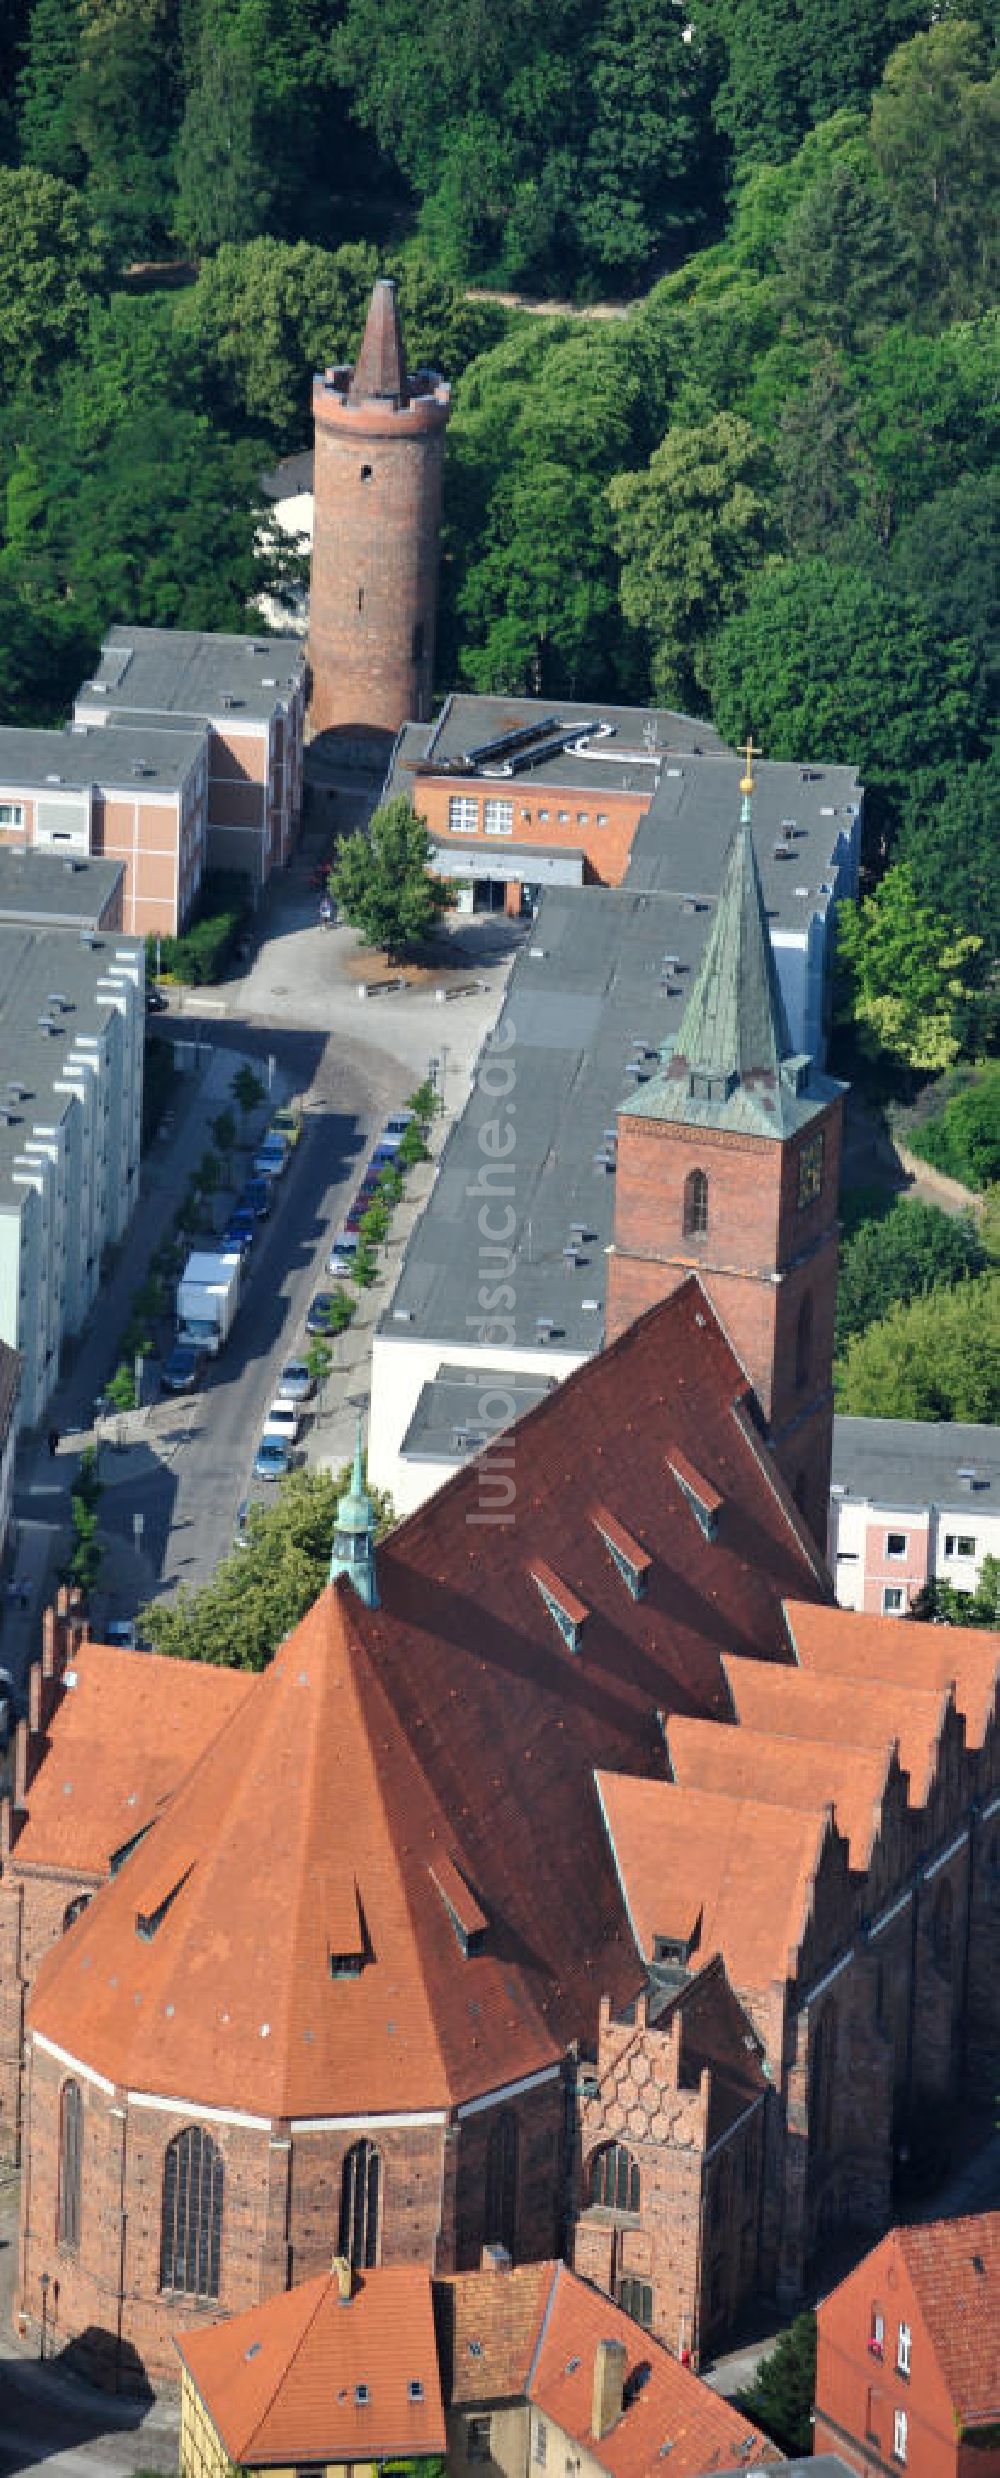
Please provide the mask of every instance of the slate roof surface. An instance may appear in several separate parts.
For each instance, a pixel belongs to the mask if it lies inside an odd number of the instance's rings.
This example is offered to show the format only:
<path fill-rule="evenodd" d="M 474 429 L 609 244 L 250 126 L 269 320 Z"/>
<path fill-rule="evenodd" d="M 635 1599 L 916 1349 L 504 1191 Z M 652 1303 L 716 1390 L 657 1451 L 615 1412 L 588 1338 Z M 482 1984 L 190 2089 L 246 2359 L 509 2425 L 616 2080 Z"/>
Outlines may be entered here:
<path fill-rule="evenodd" d="M 785 1740 L 824 1740 L 842 1748 L 859 1747 L 884 1752 L 898 1739 L 900 1764 L 909 1777 L 910 1808 L 924 1806 L 935 1776 L 940 1742 L 950 1699 L 946 1689 L 898 1688 L 893 1693 L 878 1679 L 820 1675 L 803 1669 L 784 1675 L 781 1693 L 773 1692 L 773 1681 L 756 1662 L 728 1655 L 724 1665 L 734 1708 L 741 1726 Z M 840 1613 L 855 1624 L 857 1613 Z"/>
<path fill-rule="evenodd" d="M 783 1660 L 782 1599 L 828 1589 L 786 1496 L 741 1423 L 746 1379 L 693 1279 L 523 1419 L 514 1433 L 515 1505 L 512 1525 L 483 1524 L 480 1465 L 461 1471 L 379 1548 L 380 1608 L 369 1611 L 344 1583 L 324 1593 L 187 1778 L 133 1856 L 38 1972 L 33 2024 L 113 2078 L 274 2116 L 445 2106 L 548 2065 L 592 2024 L 596 1993 L 627 2003 L 642 1981 L 594 1791 L 596 1765 L 664 1778 L 663 1712 L 728 1713 L 722 1655 L 733 1644 L 763 1660 Z M 671 1449 L 686 1445 L 723 1501 L 716 1539 L 708 1544 L 667 1464 Z M 487 1923 L 481 1946 L 466 1959 L 432 1869 L 437 1854 L 453 1862 Z M 636 1604 L 593 1518 L 600 1506 L 618 1514 L 651 1560 L 646 1598 Z M 587 1610 L 577 1653 L 570 1652 L 531 1575 L 541 1559 Z M 352 1980 L 331 1978 L 334 1932 L 355 1899 L 370 1959 Z M 255 1861 L 267 1844 L 270 1900 L 261 1907 Z M 168 1903 L 149 1942 L 134 1926 Z"/>
<path fill-rule="evenodd" d="M 827 1817 L 650 1780 L 599 1772 L 596 1782 L 639 1950 L 653 1960 L 658 1938 L 692 1944 L 699 1961 L 720 1952 L 735 1990 L 759 1990 L 794 1975 L 824 1841 L 832 1828 Z"/>
<path fill-rule="evenodd" d="M 51 1761 L 43 1762 L 28 1791 L 27 1814 L 14 1846 L 15 1867 L 105 1876 L 111 1856 L 155 1818 L 171 1792 L 252 1690 L 248 1674 L 87 1641 L 80 1645 L 70 1668 L 71 1677 L 49 1733 Z"/>
<path fill-rule="evenodd" d="M 816 1619 L 811 1607 L 790 1604 L 786 1612 L 798 1659 L 805 1671 L 849 1681 L 881 1680 L 887 1687 L 939 1692 L 954 1682 L 956 1706 L 966 1719 L 967 1745 L 980 1749 L 1000 1690 L 1000 1632 L 947 1625 L 919 1626 L 878 1615 L 855 1613 L 855 1625 L 845 1630 Z M 902 1708 L 903 1699 L 896 1696 L 890 1709 Z"/>
<path fill-rule="evenodd" d="M 355 2275 L 351 2298 L 344 2302 L 332 2271 L 304 2282 L 227 2321 L 179 2336 L 177 2347 L 230 2457 L 236 2464 L 366 2463 L 384 2458 L 423 2457 L 444 2452 L 445 2428 L 435 2336 L 430 2274 L 416 2267 L 383 2268 Z M 368 2398 L 356 2399 L 358 2385 L 365 2388 Z"/>
<path fill-rule="evenodd" d="M 910 1511 L 934 1505 L 952 1510 L 973 1522 L 978 1514 L 1000 1512 L 1000 1428 L 986 1424 L 875 1419 L 839 1414 L 834 1419 L 833 1483 L 851 1498 L 866 1498 L 883 1507 Z M 974 1487 L 958 1478 L 961 1470 L 976 1474 Z"/>
<path fill-rule="evenodd" d="M 1000 2422 L 1000 2212 L 933 2221 L 896 2229 L 887 2243 L 898 2248 L 909 2272 L 953 2407 L 964 2428 Z"/>
<path fill-rule="evenodd" d="M 880 1826 L 882 1802 L 891 1766 L 889 1747 L 831 1746 L 830 1740 L 796 1740 L 742 1726 L 733 1728 L 678 1715 L 668 1725 L 668 1745 L 675 1779 L 682 1788 L 707 1790 L 818 1815 L 832 1801 L 838 1826 L 849 1842 L 851 1867 L 866 1870 Z"/>

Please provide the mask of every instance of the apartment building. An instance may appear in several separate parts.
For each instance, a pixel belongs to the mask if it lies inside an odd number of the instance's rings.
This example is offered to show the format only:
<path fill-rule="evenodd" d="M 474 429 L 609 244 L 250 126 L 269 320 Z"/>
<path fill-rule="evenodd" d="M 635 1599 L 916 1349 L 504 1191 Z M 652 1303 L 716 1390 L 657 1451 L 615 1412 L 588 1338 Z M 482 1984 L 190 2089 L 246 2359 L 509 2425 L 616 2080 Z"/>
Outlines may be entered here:
<path fill-rule="evenodd" d="M 978 1588 L 985 1556 L 1000 1556 L 1000 1443 L 997 1428 L 982 1424 L 865 1418 L 842 1415 L 835 1420 L 828 1557 L 841 1606 L 873 1614 L 906 1616 L 920 1592 L 933 1580 L 970 1593 Z"/>
<path fill-rule="evenodd" d="M 123 1235 L 137 1198 L 141 1125 L 144 1019 L 144 951 L 142 943 L 85 923 L 77 932 L 36 926 L 8 893 L 0 920 L 0 1274 L 0 1339 L 21 1356 L 21 1421 L 30 1426 L 40 1421 L 57 1380 L 62 1346 L 81 1326 L 98 1290 L 103 1251 Z M 37 901 L 37 872 L 28 872 L 25 903 Z"/>
<path fill-rule="evenodd" d="M 74 724 L 152 736 L 197 733 L 204 746 L 206 783 L 204 866 L 247 873 L 258 890 L 290 856 L 301 813 L 306 668 L 302 645 L 295 637 L 252 637 L 118 625 L 108 632 L 94 676 L 81 688 L 74 705 Z"/>
<path fill-rule="evenodd" d="M 125 726 L 104 733 L 84 719 L 58 730 L 0 728 L 0 850 L 25 850 L 76 863 L 97 855 L 122 862 L 121 926 L 129 935 L 173 935 L 184 924 L 198 893 L 205 863 L 208 761 L 204 727 L 175 729 Z"/>
<path fill-rule="evenodd" d="M 0 1562 L 3 1558 L 9 1525 L 13 1484 L 14 1453 L 18 1428 L 20 1370 L 17 1356 L 4 1342 L 0 1341 Z"/>

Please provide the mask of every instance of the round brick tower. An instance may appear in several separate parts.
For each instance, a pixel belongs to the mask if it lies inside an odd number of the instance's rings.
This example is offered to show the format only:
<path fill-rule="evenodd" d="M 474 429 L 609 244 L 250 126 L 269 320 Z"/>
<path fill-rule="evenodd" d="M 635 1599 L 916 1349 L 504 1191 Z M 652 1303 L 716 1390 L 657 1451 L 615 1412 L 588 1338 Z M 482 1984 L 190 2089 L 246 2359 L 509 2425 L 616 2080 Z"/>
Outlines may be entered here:
<path fill-rule="evenodd" d="M 425 719 L 430 710 L 437 597 L 444 433 L 450 410 L 450 389 L 433 371 L 407 371 L 394 283 L 376 281 L 357 365 L 331 368 L 314 380 L 315 490 L 309 655 L 312 678 L 311 717 L 314 730 L 354 726 L 395 733 L 404 721 Z"/>

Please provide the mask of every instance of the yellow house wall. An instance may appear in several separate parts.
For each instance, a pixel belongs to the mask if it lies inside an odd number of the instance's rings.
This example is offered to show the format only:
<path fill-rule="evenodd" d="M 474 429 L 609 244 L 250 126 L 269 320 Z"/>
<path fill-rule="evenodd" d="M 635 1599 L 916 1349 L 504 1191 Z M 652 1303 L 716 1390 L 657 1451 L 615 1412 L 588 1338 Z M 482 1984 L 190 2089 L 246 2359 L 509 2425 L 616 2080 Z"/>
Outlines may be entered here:
<path fill-rule="evenodd" d="M 527 2478 L 529 2467 L 529 2411 L 524 2402 L 490 2409 L 484 2406 L 455 2410 L 447 2417 L 447 2458 L 450 2478 L 483 2478 L 483 2472 L 500 2473 L 500 2478 Z M 488 2416 L 490 2422 L 488 2459 L 469 2457 L 470 2421 Z"/>
<path fill-rule="evenodd" d="M 182 2373 L 179 2478 L 234 2478 L 235 2468 L 252 2472 L 256 2465 L 252 2463 L 234 2465 L 223 2446 L 220 2436 L 186 2367 Z M 296 2478 L 297 2468 L 303 2466 L 325 2472 L 325 2478 L 377 2478 L 377 2463 L 322 2463 L 304 2454 L 302 2461 L 283 2468 L 267 2464 L 267 2478 Z M 520 2478 L 512 2468 L 508 2478 Z"/>

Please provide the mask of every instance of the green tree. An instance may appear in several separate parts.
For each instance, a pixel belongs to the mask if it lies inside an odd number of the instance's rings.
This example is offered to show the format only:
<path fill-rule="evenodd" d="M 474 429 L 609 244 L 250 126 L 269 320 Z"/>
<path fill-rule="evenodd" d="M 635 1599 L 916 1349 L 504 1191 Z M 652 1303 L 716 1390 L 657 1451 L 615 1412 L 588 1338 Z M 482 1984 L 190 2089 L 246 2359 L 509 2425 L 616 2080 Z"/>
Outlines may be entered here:
<path fill-rule="evenodd" d="M 863 1222 L 842 1242 L 837 1299 L 836 1349 L 842 1353 L 851 1337 L 886 1315 L 891 1306 L 973 1277 L 983 1270 L 986 1254 L 973 1221 L 950 1215 L 931 1204 L 899 1198 L 881 1219 Z"/>
<path fill-rule="evenodd" d="M 824 345 L 810 371 L 805 390 L 788 395 L 780 417 L 776 453 L 781 479 L 779 504 L 784 533 L 794 557 L 830 552 L 838 539 L 849 533 L 856 517 L 860 499 L 855 388 L 841 357 Z"/>
<path fill-rule="evenodd" d="M 7 373 L 17 372 L 21 387 L 28 392 L 49 381 L 61 361 L 79 350 L 86 328 L 91 300 L 101 290 L 106 272 L 103 244 L 82 198 L 68 183 L 32 166 L 18 170 L 0 168 L 0 353 Z"/>
<path fill-rule="evenodd" d="M 984 712 L 995 714 L 1000 696 L 1000 470 L 968 475 L 924 503 L 901 527 L 892 546 L 891 572 L 899 588 L 924 609 L 936 634 L 943 640 L 963 637 L 974 653 Z"/>
<path fill-rule="evenodd" d="M 80 0 L 81 43 L 76 124 L 87 167 L 87 192 L 97 219 L 121 260 L 163 248 L 169 233 L 172 209 L 171 154 L 181 107 L 179 0 Z"/>
<path fill-rule="evenodd" d="M 244 627 L 250 598 L 266 584 L 267 568 L 256 556 L 255 527 L 264 507 L 259 495 L 259 459 L 249 445 L 230 446 L 207 418 L 167 404 L 126 417 L 100 449 L 79 459 L 70 434 L 54 438 L 52 462 L 47 475 L 48 537 L 60 580 L 84 625 L 99 632 L 115 617 L 147 625 L 226 630 Z"/>
<path fill-rule="evenodd" d="M 734 160 L 741 170 L 754 163 L 780 164 L 794 151 L 812 122 L 820 122 L 841 108 L 865 107 L 892 46 L 929 16 L 926 0 L 800 0 L 793 8 L 784 0 L 691 0 L 694 22 L 721 51 L 721 72 L 712 108 L 717 127 L 732 141 Z"/>
<path fill-rule="evenodd" d="M 87 1446 L 81 1454 L 75 1485 L 71 1493 L 72 1546 L 69 1562 L 69 1578 L 88 1597 L 96 1585 L 104 1554 L 99 1534 L 99 1506 L 104 1487 L 100 1479 L 98 1449 Z"/>
<path fill-rule="evenodd" d="M 215 1116 L 209 1124 L 213 1142 L 225 1166 L 227 1181 L 231 1181 L 232 1169 L 232 1156 L 236 1145 L 238 1132 L 236 1119 L 231 1109 L 227 1108 Z"/>
<path fill-rule="evenodd" d="M 1000 955 L 1000 840 L 995 829 L 1000 806 L 1000 747 L 995 745 L 981 764 L 925 769 L 915 773 L 903 793 L 901 822 L 893 854 L 908 867 L 928 906 L 952 917 L 961 929 L 981 937 L 984 992 L 975 1005 L 971 1023 L 963 1028 L 963 1048 L 970 1050 L 990 1045 L 997 1000 L 997 966 Z"/>
<path fill-rule="evenodd" d="M 759 2365 L 753 2383 L 741 2396 L 741 2406 L 787 2453 L 808 2455 L 812 2449 L 812 2415 L 815 2387 L 816 2357 L 816 2317 L 812 2311 L 798 2316 Z"/>
<path fill-rule="evenodd" d="M 845 153 L 832 159 L 824 174 L 810 184 L 786 223 L 779 252 L 782 303 L 786 314 L 804 333 L 821 336 L 828 345 L 859 351 L 903 314 L 912 280 L 910 261 L 889 202 L 865 159 Z"/>
<path fill-rule="evenodd" d="M 401 794 L 374 812 L 368 833 L 352 836 L 342 845 L 329 879 L 330 891 L 344 916 L 370 945 L 392 954 L 428 938 L 449 906 L 448 890 L 429 868 L 430 841 L 425 826 L 414 814 L 407 798 Z"/>
<path fill-rule="evenodd" d="M 221 245 L 247 242 L 268 225 L 277 180 L 266 142 L 261 84 L 254 55 L 214 20 L 205 25 L 177 142 L 175 164 L 178 193 L 174 213 L 177 232 L 184 245 L 195 253 L 214 251 Z"/>
<path fill-rule="evenodd" d="M 900 228 L 912 251 L 920 297 L 927 315 L 965 318 L 996 304 L 996 168 L 1000 118 L 1000 77 L 983 78 L 984 45 L 978 27 L 947 16 L 897 49 L 888 61 L 871 113 L 871 143 Z"/>
<path fill-rule="evenodd" d="M 952 1624 L 996 1630 L 1000 1628 L 1000 1558 L 987 1554 L 983 1559 L 978 1583 L 972 1592 L 963 1591 L 943 1580 L 932 1580 L 917 1596 L 909 1613 L 912 1619 L 925 1622 L 937 1620 Z"/>
<path fill-rule="evenodd" d="M 27 44 L 18 83 L 19 127 L 22 159 L 26 163 L 77 185 L 84 174 L 84 160 L 77 134 L 81 40 L 81 15 L 79 0 L 35 0 L 31 8 Z"/>
<path fill-rule="evenodd" d="M 874 1056 L 885 1050 L 910 1069 L 934 1072 L 953 1063 L 961 1048 L 956 1011 L 970 998 L 968 972 L 983 943 L 977 936 L 957 932 L 953 923 L 921 901 L 909 868 L 900 863 L 889 869 L 873 895 L 838 908 L 838 958 L 847 984 L 842 1004 L 842 1018 L 855 1024 L 861 1046 Z"/>
<path fill-rule="evenodd" d="M 997 1423 L 1000 1413 L 1000 1278 L 989 1272 L 978 1278 L 892 1308 L 886 1317 L 853 1338 L 834 1368 L 838 1410 L 860 1416 Z"/>
<path fill-rule="evenodd" d="M 375 252 L 365 244 L 352 244 L 333 252 L 302 242 L 291 244 L 264 235 L 241 246 L 224 244 L 204 266 L 194 287 L 178 300 L 177 333 L 194 344 L 213 376 L 218 402 L 242 427 L 251 422 L 284 448 L 305 444 L 310 435 L 312 371 L 354 356 L 378 264 Z"/>
<path fill-rule="evenodd" d="M 678 13 L 663 10 L 658 0 L 605 0 L 582 62 L 592 119 L 584 148 L 576 219 L 580 256 L 594 280 L 633 281 L 679 230 L 690 234 L 697 223 L 696 175 L 701 174 L 706 209 L 711 195 L 711 169 L 706 157 L 707 84 L 700 48 L 685 41 Z"/>
<path fill-rule="evenodd" d="M 649 642 L 654 693 L 669 702 L 690 702 L 707 684 L 712 642 L 721 624 L 741 603 L 754 570 L 777 537 L 766 454 L 745 420 L 721 413 L 697 428 L 670 427 L 644 472 L 620 475 L 609 487 L 616 546 L 622 561 L 621 602 L 626 619 L 645 630 Z"/>
<path fill-rule="evenodd" d="M 978 1068 L 961 1070 L 955 1088 L 948 1092 L 941 1106 L 908 1133 L 912 1148 L 937 1168 L 974 1189 L 985 1189 L 1000 1181 L 1000 1062 L 990 1061 Z"/>
<path fill-rule="evenodd" d="M 279 1485 L 274 1506 L 252 1508 L 249 1546 L 223 1560 L 209 1583 L 197 1591 L 183 1590 L 170 1601 L 155 1601 L 139 1611 L 140 1630 L 155 1650 L 176 1657 L 256 1671 L 263 1669 L 284 1637 L 305 1614 L 327 1581 L 337 1501 L 350 1485 L 350 1465 L 339 1471 L 295 1470 Z M 378 1538 L 392 1526 L 393 1514 L 389 1498 L 373 1490 Z"/>
<path fill-rule="evenodd" d="M 249 1116 L 265 1099 L 265 1087 L 258 1074 L 245 1062 L 234 1072 L 230 1089 L 243 1118 Z"/>

